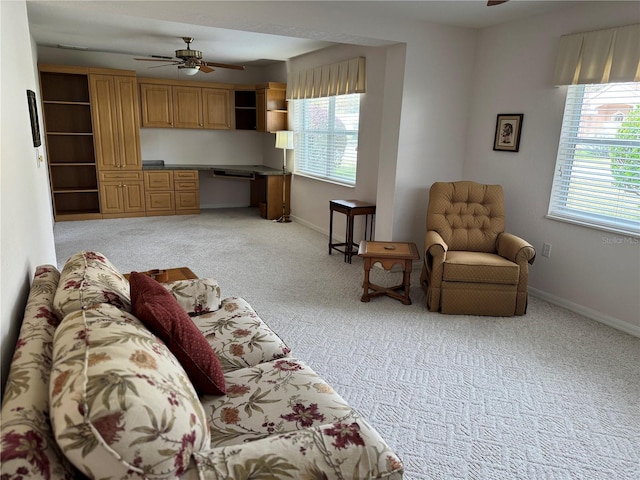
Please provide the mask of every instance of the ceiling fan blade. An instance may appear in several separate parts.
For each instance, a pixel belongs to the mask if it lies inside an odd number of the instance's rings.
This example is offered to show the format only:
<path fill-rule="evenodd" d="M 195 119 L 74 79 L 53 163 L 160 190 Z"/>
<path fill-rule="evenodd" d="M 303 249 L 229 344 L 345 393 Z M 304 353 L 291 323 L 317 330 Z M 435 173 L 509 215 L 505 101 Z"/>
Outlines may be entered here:
<path fill-rule="evenodd" d="M 241 70 L 245 70 L 245 66 L 227 64 L 211 62 L 206 61 L 202 61 L 200 65 L 205 65 L 211 67 L 215 67 L 228 69 Z"/>
<path fill-rule="evenodd" d="M 170 58 L 166 57 L 168 58 L 134 58 L 134 60 L 141 61 L 145 61 L 164 62 L 174 62 L 179 61 L 178 59 Z"/>
<path fill-rule="evenodd" d="M 214 69 L 202 63 L 199 67 L 200 72 L 207 73 L 213 72 L 214 70 Z"/>
<path fill-rule="evenodd" d="M 503 3 L 505 3 L 509 0 L 490 0 L 487 2 L 487 6 L 492 6 L 499 5 Z"/>
<path fill-rule="evenodd" d="M 149 68 L 157 68 L 171 66 L 177 65 L 181 65 L 183 63 L 181 62 L 175 62 L 171 63 L 167 63 L 160 65 L 156 65 L 148 67 Z"/>

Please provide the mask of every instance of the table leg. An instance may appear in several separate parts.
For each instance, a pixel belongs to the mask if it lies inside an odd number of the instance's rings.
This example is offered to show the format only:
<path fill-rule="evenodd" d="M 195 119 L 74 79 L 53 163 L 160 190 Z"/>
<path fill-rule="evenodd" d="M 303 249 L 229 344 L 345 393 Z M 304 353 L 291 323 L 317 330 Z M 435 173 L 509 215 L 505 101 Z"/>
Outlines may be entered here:
<path fill-rule="evenodd" d="M 345 239 L 346 244 L 345 247 L 345 261 L 351 263 L 352 242 L 353 234 L 353 217 L 351 214 L 347 214 L 347 219 Z"/>
<path fill-rule="evenodd" d="M 409 305 L 411 304 L 411 300 L 409 295 L 410 293 L 410 277 L 412 269 L 412 265 L 411 260 L 405 260 L 404 264 L 403 275 L 404 295 L 404 299 L 403 303 Z"/>
<path fill-rule="evenodd" d="M 371 262 L 370 258 L 364 258 L 364 273 L 363 290 L 363 294 L 361 298 L 361 302 L 370 302 L 369 289 L 369 273 L 371 266 Z"/>
<path fill-rule="evenodd" d="M 332 251 L 332 242 L 333 222 L 333 209 L 330 209 L 330 223 L 329 242 L 329 255 L 331 255 Z"/>

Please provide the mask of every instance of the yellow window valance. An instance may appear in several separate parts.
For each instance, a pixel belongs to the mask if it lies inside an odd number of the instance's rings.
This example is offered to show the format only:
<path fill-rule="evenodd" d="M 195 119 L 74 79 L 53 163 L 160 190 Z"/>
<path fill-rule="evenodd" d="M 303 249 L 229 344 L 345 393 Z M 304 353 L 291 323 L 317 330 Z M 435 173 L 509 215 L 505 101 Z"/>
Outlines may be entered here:
<path fill-rule="evenodd" d="M 292 72 L 288 72 L 287 89 L 286 99 L 301 99 L 327 97 L 353 93 L 364 93 L 366 88 L 365 57 L 358 57 L 353 59 L 309 69 Z"/>
<path fill-rule="evenodd" d="M 626 26 L 561 36 L 560 40 L 553 79 L 555 85 L 586 84 L 595 84 L 640 81 L 640 24 Z"/>

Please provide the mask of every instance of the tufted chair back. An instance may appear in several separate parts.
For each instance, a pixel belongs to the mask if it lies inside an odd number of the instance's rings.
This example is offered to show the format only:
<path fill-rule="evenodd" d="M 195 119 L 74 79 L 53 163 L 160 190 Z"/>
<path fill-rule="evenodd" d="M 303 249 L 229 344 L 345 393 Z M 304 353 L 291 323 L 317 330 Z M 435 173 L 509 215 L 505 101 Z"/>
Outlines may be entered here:
<path fill-rule="evenodd" d="M 505 231 L 505 223 L 504 196 L 502 186 L 498 185 L 485 185 L 469 181 L 437 182 L 431 186 L 427 216 L 427 230 L 433 230 L 439 233 L 451 251 L 467 251 L 495 253 L 497 249 L 496 242 L 499 234 Z"/>

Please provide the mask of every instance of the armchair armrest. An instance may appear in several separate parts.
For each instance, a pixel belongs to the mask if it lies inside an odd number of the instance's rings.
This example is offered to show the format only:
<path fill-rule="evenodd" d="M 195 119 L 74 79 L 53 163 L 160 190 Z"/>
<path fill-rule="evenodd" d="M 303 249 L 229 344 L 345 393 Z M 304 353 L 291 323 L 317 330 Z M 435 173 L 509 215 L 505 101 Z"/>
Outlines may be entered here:
<path fill-rule="evenodd" d="M 180 280 L 162 284 L 173 296 L 184 310 L 192 317 L 204 314 L 205 313 L 218 310 L 221 305 L 221 291 L 217 281 L 211 278 L 199 278 L 195 279 Z"/>
<path fill-rule="evenodd" d="M 441 247 L 443 252 L 447 253 L 446 252 L 448 249 L 448 245 L 445 243 L 440 234 L 435 231 L 427 231 L 425 238 L 425 252 L 433 256 L 438 256 L 438 248 Z"/>
<path fill-rule="evenodd" d="M 536 255 L 534 247 L 523 239 L 512 234 L 507 233 L 503 233 L 498 236 L 497 243 L 497 254 L 515 263 L 522 265 L 526 263 L 533 264 Z"/>
<path fill-rule="evenodd" d="M 269 477 L 312 478 L 336 479 L 341 478 L 366 479 L 370 478 L 398 480 L 402 478 L 403 466 L 400 460 L 376 432 L 363 419 L 357 419 L 351 423 L 337 423 L 307 428 L 292 432 L 273 436 L 247 443 L 217 448 L 193 453 L 201 478 L 237 480 L 249 478 L 262 478 L 261 474 Z"/>

